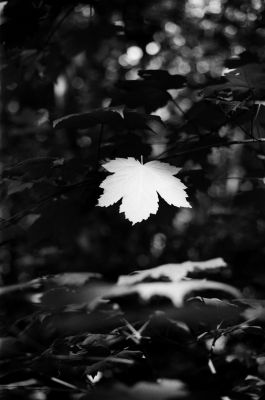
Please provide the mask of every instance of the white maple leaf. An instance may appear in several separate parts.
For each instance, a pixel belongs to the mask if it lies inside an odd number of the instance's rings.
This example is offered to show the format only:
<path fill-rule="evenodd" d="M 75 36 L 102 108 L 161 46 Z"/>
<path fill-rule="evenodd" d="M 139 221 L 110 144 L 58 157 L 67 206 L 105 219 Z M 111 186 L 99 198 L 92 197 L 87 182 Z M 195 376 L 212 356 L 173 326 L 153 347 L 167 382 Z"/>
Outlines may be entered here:
<path fill-rule="evenodd" d="M 112 205 L 122 199 L 121 205 L 119 211 L 125 213 L 125 217 L 134 224 L 143 220 L 149 218 L 150 214 L 156 214 L 158 210 L 159 194 L 169 205 L 173 205 L 177 207 L 191 207 L 189 203 L 186 199 L 187 195 L 185 191 L 186 187 L 178 178 L 174 177 L 181 169 L 159 161 L 151 161 L 144 164 L 131 157 L 126 158 L 117 158 L 108 162 L 102 166 L 114 175 L 109 176 L 101 183 L 100 187 L 104 189 L 104 193 L 100 197 L 98 201 L 98 206 L 107 207 Z"/>

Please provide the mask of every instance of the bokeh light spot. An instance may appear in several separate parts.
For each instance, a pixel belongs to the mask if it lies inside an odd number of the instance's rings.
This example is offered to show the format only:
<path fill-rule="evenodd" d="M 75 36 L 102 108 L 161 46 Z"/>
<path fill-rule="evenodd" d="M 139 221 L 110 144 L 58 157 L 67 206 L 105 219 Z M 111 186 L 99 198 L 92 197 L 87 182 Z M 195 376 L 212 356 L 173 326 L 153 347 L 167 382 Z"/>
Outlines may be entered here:
<path fill-rule="evenodd" d="M 8 103 L 7 108 L 8 112 L 12 114 L 13 114 L 17 113 L 20 107 L 18 102 L 14 100 L 12 100 Z"/>
<path fill-rule="evenodd" d="M 143 56 L 143 52 L 141 48 L 137 46 L 132 46 L 128 48 L 126 54 L 122 54 L 119 58 L 119 64 L 125 67 L 128 66 L 133 66 L 137 65 Z"/>
<path fill-rule="evenodd" d="M 159 52 L 161 47 L 160 44 L 159 44 L 155 42 L 151 42 L 146 45 L 146 50 L 147 54 L 151 55 L 155 55 Z"/>

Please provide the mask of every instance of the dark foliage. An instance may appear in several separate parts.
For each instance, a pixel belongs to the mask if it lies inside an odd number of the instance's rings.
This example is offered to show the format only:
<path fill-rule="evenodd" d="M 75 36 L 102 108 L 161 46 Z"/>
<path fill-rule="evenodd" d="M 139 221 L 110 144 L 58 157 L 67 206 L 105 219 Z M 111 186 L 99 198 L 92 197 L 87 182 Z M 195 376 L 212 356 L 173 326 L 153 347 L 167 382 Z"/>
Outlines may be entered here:
<path fill-rule="evenodd" d="M 154 0 L 8 0 L 0 1 L 1 81 L 1 110 L 0 301 L 0 398 L 42 400 L 63 399 L 198 400 L 257 400 L 265 398 L 264 318 L 265 204 L 264 188 L 265 162 L 264 132 L 265 122 L 265 71 L 264 62 L 265 10 L 262 1 L 236 0 L 170 1 Z M 178 176 L 186 186 L 192 208 L 175 208 L 160 200 L 159 212 L 140 224 L 132 226 L 115 207 L 103 208 L 97 206 L 101 182 L 107 177 L 102 162 L 117 157 L 164 161 L 181 168 Z"/>

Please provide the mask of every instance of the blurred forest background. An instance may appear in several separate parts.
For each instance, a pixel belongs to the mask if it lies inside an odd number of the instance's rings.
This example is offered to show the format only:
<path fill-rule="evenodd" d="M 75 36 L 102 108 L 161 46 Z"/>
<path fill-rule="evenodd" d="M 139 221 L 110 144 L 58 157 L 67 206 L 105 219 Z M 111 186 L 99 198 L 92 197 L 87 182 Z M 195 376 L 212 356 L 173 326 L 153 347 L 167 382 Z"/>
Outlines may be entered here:
<path fill-rule="evenodd" d="M 43 274 L 67 271 L 91 271 L 103 273 L 108 278 L 115 279 L 119 274 L 150 267 L 163 263 L 207 259 L 221 256 L 233 266 L 237 284 L 265 285 L 263 274 L 265 229 L 264 198 L 264 160 L 262 144 L 256 143 L 226 145 L 230 141 L 251 138 L 253 128 L 256 136 L 264 134 L 264 106 L 255 102 L 264 98 L 264 78 L 259 70 L 265 57 L 264 42 L 265 33 L 264 6 L 262 1 L 189 0 L 185 1 L 165 0 L 117 1 L 10 0 L 1 2 L 1 144 L 2 196 L 1 215 L 0 279 L 2 284 L 22 282 Z M 157 158 L 160 154 L 166 161 L 182 168 L 181 177 L 189 189 L 191 209 L 162 206 L 157 215 L 134 227 L 118 213 L 118 208 L 102 209 L 95 206 L 99 192 L 98 186 L 104 176 L 104 172 L 96 173 L 98 163 L 108 158 L 133 156 Z M 253 88 L 242 92 L 225 87 L 222 94 L 214 97 L 213 89 L 203 92 L 222 76 L 225 67 L 234 68 L 244 64 L 245 89 L 249 80 L 259 87 L 253 99 Z M 143 123 L 133 115 L 123 127 L 116 120 L 99 113 L 110 106 L 127 108 L 160 117 Z M 92 111 L 90 121 L 52 127 L 53 121 L 65 115 Z M 164 71 L 165 75 L 143 74 L 139 83 L 138 70 Z M 167 73 L 177 77 L 171 82 L 167 81 Z M 104 131 L 100 151 L 99 138 L 103 126 Z M 255 130 L 252 125 L 258 120 Z"/>
<path fill-rule="evenodd" d="M 259 400 L 265 397 L 265 311 L 264 306 L 265 266 L 265 5 L 259 0 L 0 0 L 1 84 L 0 183 L 0 398 L 43 400 L 60 399 L 95 400 L 169 400 Z M 102 191 L 99 186 L 107 175 L 101 164 L 116 157 L 163 161 L 182 168 L 178 176 L 186 186 L 192 208 L 171 207 L 161 199 L 158 213 L 147 220 L 132 226 L 118 211 L 118 206 L 103 208 L 95 206 Z M 153 270 L 157 265 L 174 264 Z"/>

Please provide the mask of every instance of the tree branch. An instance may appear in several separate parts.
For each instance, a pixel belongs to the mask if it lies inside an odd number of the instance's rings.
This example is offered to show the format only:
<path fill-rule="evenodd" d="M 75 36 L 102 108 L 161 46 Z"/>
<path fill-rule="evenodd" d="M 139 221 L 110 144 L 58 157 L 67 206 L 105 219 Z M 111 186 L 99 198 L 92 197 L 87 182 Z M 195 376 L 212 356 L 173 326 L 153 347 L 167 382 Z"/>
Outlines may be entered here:
<path fill-rule="evenodd" d="M 160 160 L 165 160 L 184 155 L 191 153 L 199 152 L 199 151 L 211 148 L 218 147 L 224 147 L 233 145 L 244 144 L 249 144 L 259 142 L 265 142 L 265 138 L 262 138 L 258 139 L 254 139 L 236 140 L 232 141 L 225 143 L 226 144 L 220 142 L 208 145 L 201 146 L 194 148 L 175 153 L 174 155 L 161 158 L 159 158 L 160 156 L 156 158 Z"/>

